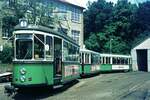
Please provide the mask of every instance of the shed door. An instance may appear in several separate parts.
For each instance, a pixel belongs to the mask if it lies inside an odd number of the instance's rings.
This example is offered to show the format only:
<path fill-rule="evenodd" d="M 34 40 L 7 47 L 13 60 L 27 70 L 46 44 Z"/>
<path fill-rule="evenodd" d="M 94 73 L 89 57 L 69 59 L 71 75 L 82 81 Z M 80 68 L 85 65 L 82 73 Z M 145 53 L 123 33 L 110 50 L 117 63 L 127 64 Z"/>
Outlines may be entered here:
<path fill-rule="evenodd" d="M 146 71 L 147 72 L 148 71 L 148 67 L 147 56 L 147 50 L 137 50 L 137 60 L 138 70 L 141 71 Z"/>

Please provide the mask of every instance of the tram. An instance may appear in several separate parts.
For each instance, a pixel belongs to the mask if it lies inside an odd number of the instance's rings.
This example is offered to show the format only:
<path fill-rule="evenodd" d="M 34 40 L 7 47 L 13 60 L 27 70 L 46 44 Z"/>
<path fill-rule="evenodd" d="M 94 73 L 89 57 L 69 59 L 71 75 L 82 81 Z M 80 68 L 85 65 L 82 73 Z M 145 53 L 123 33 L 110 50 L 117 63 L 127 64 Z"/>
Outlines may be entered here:
<path fill-rule="evenodd" d="M 100 71 L 102 72 L 106 72 L 119 71 L 130 71 L 131 69 L 131 56 L 126 55 L 122 55 L 108 54 L 100 54 L 100 63 L 101 63 L 100 67 Z"/>
<path fill-rule="evenodd" d="M 81 62 L 80 72 L 81 76 L 89 75 L 94 74 L 100 72 L 100 54 L 96 52 L 89 50 L 85 49 L 81 49 L 80 52 L 80 64 Z"/>
<path fill-rule="evenodd" d="M 77 79 L 80 75 L 79 71 L 80 67 L 79 54 L 79 45 L 74 42 L 71 38 L 66 35 L 62 33 L 57 32 L 49 28 L 37 25 L 32 25 L 22 24 L 23 26 L 19 25 L 15 27 L 15 29 L 13 33 L 14 37 L 14 51 L 13 70 L 13 74 L 12 85 L 16 88 L 32 87 L 47 86 L 52 86 L 62 84 L 64 84 L 70 81 Z"/>

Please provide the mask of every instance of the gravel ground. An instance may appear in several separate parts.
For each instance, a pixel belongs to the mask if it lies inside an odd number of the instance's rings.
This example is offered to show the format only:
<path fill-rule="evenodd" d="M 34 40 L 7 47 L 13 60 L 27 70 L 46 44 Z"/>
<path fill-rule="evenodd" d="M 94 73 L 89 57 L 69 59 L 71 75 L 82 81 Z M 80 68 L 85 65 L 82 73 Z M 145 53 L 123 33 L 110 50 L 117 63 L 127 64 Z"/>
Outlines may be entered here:
<path fill-rule="evenodd" d="M 64 86 L 65 87 L 55 89 L 50 91 L 49 90 L 41 89 L 36 90 L 32 89 L 32 90 L 21 93 L 17 93 L 11 96 L 6 96 L 8 95 L 4 94 L 4 84 L 0 85 L 0 100 L 45 100 L 150 100 L 150 73 L 142 72 L 130 72 L 128 73 L 117 73 L 101 74 L 94 77 L 80 79 Z"/>

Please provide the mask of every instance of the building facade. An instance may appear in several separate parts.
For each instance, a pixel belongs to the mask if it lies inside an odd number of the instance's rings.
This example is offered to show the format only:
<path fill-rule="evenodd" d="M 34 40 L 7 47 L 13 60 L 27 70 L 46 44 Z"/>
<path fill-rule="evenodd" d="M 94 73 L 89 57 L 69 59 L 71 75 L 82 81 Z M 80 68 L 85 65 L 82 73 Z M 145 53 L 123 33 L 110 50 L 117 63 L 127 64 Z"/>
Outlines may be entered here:
<path fill-rule="evenodd" d="M 79 44 L 82 49 L 83 47 L 83 10 L 84 8 L 80 6 L 73 4 L 70 3 L 64 0 L 53 0 L 53 4 L 55 8 L 56 6 L 56 8 L 54 12 L 54 17 L 56 14 L 60 22 L 59 24 L 56 24 L 56 28 L 54 28 L 58 31 L 61 31 L 68 35 L 69 36 Z"/>
<path fill-rule="evenodd" d="M 84 38 L 83 33 L 83 12 L 84 8 L 78 5 L 70 3 L 64 0 L 43 0 L 43 2 L 50 3 L 54 8 L 52 12 L 52 16 L 57 19 L 56 24 L 55 23 L 54 28 L 55 30 L 68 35 L 69 36 L 79 44 L 82 49 L 83 47 L 83 36 Z M 9 28 L 8 31 L 6 27 L 5 31 L 1 30 L 3 29 L 3 25 L 1 25 L 2 28 L 0 30 L 2 33 L 0 35 L 0 44 L 4 43 L 4 41 L 10 37 L 12 36 L 9 36 Z M 7 1 L 12 1 L 10 0 L 9 0 Z M 6 20 L 2 21 L 5 22 L 5 21 Z"/>

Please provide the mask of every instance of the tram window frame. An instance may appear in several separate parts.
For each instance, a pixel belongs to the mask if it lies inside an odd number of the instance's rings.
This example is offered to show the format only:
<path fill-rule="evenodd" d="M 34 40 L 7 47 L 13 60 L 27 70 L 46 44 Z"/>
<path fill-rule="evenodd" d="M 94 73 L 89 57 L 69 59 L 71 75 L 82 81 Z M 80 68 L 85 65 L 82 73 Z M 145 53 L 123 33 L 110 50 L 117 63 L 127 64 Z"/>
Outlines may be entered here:
<path fill-rule="evenodd" d="M 32 48 L 33 50 L 32 44 L 33 46 L 33 40 L 32 42 L 33 37 L 32 34 L 25 34 L 27 35 L 21 34 L 17 34 L 15 35 L 14 48 L 14 56 L 16 60 L 28 60 L 33 58 L 32 53 L 33 55 Z M 18 47 L 20 45 L 17 45 L 17 41 L 30 41 L 31 43 L 31 52 L 30 56 L 32 57 L 28 58 L 27 55 L 25 56 L 26 55 L 22 56 L 22 54 L 20 55 L 24 58 L 18 58 L 17 55 L 19 54 L 17 54 L 19 50 Z M 26 48 L 23 49 L 24 46 L 25 48 L 24 44 L 23 47 L 20 49 L 22 49 L 25 50 Z M 23 50 L 21 50 L 21 51 L 22 51 Z"/>
<path fill-rule="evenodd" d="M 110 64 L 110 57 L 106 57 L 106 64 Z"/>
<path fill-rule="evenodd" d="M 63 61 L 68 61 L 68 51 L 69 53 L 68 48 L 68 42 L 64 41 L 63 42 Z"/>
<path fill-rule="evenodd" d="M 120 64 L 124 65 L 122 64 L 124 64 L 125 58 L 120 58 Z"/>
<path fill-rule="evenodd" d="M 102 65 L 103 63 L 103 57 L 100 57 L 101 63 Z"/>
<path fill-rule="evenodd" d="M 91 64 L 90 60 L 91 58 L 90 53 L 84 53 L 84 63 L 87 64 Z"/>
<path fill-rule="evenodd" d="M 116 57 L 112 57 L 112 62 L 113 64 L 117 64 L 117 58 Z"/>
<path fill-rule="evenodd" d="M 34 53 L 32 51 L 33 48 L 32 47 L 33 42 L 32 39 L 26 39 L 26 40 L 25 39 L 16 39 L 16 43 L 15 44 L 16 44 L 16 46 L 15 46 L 16 48 L 15 48 L 16 50 L 15 49 L 16 53 L 15 53 L 16 54 L 15 57 L 16 57 L 16 59 L 23 59 L 26 60 L 26 59 L 29 60 L 29 59 L 32 59 L 32 54 Z M 22 53 L 21 56 L 19 56 L 19 58 L 18 57 L 17 55 L 20 55 L 18 54 L 19 53 L 19 49 L 18 48 L 19 48 L 19 44 L 17 45 L 17 42 L 19 42 L 19 41 L 26 41 L 25 43 L 27 43 L 27 40 L 28 40 L 28 43 L 30 41 L 31 42 L 31 47 L 30 50 L 31 50 L 31 54 L 29 54 L 30 58 L 28 57 L 28 53 L 29 53 L 27 50 L 24 56 L 22 56 Z M 22 46 L 20 49 L 22 49 L 21 51 L 26 49 L 25 48 L 23 49 L 23 47 L 25 47 L 25 45 Z M 21 43 L 22 44 L 22 43 Z M 24 51 L 25 52 L 25 51 Z M 22 52 L 23 53 L 23 52 Z M 22 56 L 22 57 L 21 56 Z"/>
<path fill-rule="evenodd" d="M 92 55 L 91 60 L 91 64 L 99 64 L 99 60 L 100 60 L 98 55 L 96 54 L 90 54 Z"/>
<path fill-rule="evenodd" d="M 65 41 L 63 41 L 63 61 L 68 61 L 75 62 L 79 62 L 79 47 L 76 46 L 69 42 Z"/>
<path fill-rule="evenodd" d="M 120 59 L 121 58 L 117 57 L 117 62 L 116 60 L 117 63 L 115 64 L 120 64 Z"/>
<path fill-rule="evenodd" d="M 103 64 L 107 64 L 105 62 L 105 57 L 103 57 Z"/>
<path fill-rule="evenodd" d="M 46 35 L 46 40 L 45 41 L 46 43 L 45 44 L 49 46 L 49 50 L 47 52 L 45 49 L 45 54 L 46 60 L 48 60 L 52 61 L 54 56 L 54 51 L 53 53 L 54 49 L 53 46 L 54 48 L 54 38 L 51 36 Z M 48 38 L 49 38 L 49 39 L 48 40 Z"/>
<path fill-rule="evenodd" d="M 34 45 L 34 58 L 35 60 L 42 60 L 45 59 L 45 45 L 44 45 L 44 41 L 45 41 L 44 35 L 41 35 L 41 34 L 34 34 L 34 44 L 33 45 Z M 42 36 L 40 37 L 40 36 Z M 36 43 L 36 42 L 38 42 Z M 38 53 L 36 54 L 36 53 Z M 43 42 L 43 43 L 42 42 Z M 35 45 L 36 44 L 36 45 Z"/>
<path fill-rule="evenodd" d="M 122 64 L 126 65 L 129 64 L 128 59 L 130 58 L 124 58 L 124 63 Z"/>

